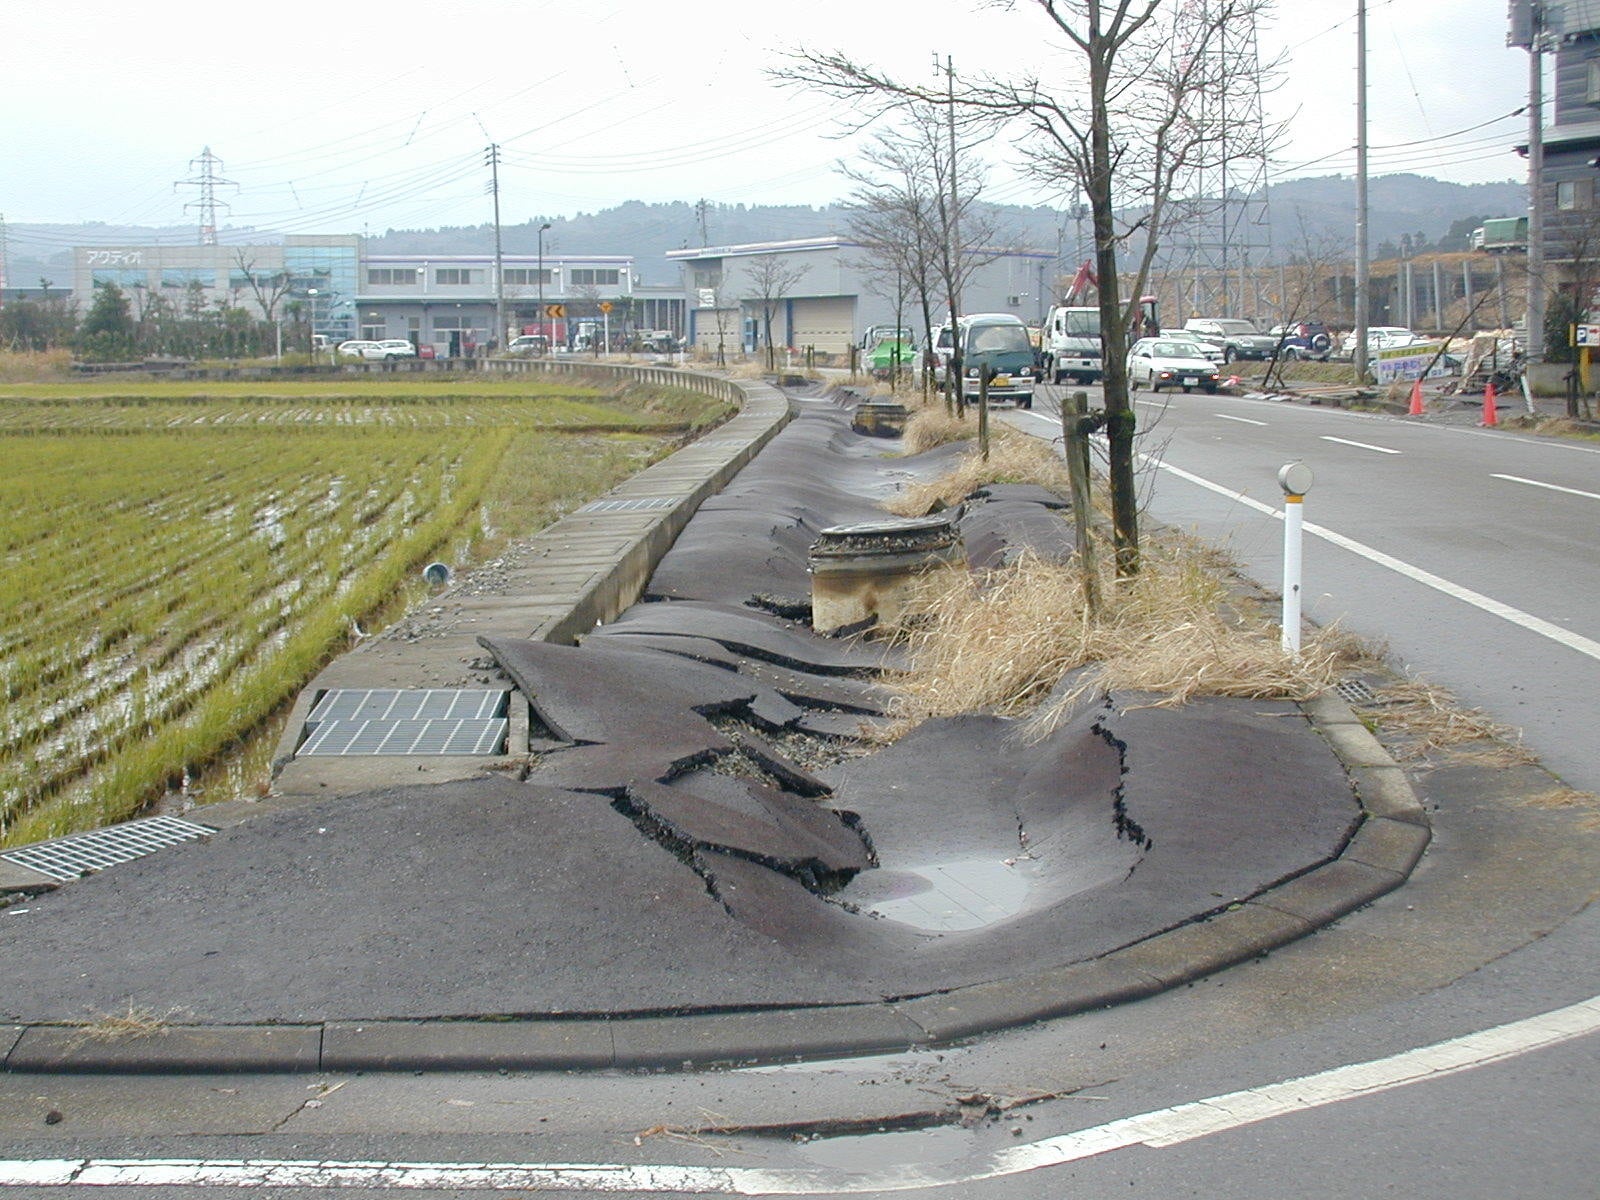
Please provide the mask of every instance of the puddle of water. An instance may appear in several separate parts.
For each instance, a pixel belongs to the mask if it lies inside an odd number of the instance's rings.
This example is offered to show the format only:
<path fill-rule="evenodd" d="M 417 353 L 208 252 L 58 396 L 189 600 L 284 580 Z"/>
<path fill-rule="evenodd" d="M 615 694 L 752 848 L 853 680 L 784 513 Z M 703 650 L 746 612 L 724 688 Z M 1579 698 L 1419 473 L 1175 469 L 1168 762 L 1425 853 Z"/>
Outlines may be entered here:
<path fill-rule="evenodd" d="M 920 930 L 936 932 L 951 932 L 977 929 L 1010 918 L 1021 911 L 1032 883 L 1025 872 L 1002 861 L 971 859 L 873 873 L 872 886 L 880 897 L 866 901 L 873 913 Z"/>
<path fill-rule="evenodd" d="M 941 1126 L 928 1129 L 826 1138 L 808 1142 L 798 1148 L 801 1154 L 822 1165 L 838 1170 L 860 1172 L 879 1170 L 886 1166 L 910 1165 L 931 1166 L 954 1162 L 971 1152 L 973 1137 L 971 1131 L 954 1126 Z"/>

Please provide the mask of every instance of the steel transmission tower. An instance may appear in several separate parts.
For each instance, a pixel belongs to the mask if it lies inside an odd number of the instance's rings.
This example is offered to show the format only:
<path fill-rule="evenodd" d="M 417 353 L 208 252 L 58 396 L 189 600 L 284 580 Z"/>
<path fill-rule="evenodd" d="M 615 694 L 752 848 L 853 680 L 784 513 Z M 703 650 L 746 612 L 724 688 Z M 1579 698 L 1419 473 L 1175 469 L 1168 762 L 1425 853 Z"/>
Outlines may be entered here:
<path fill-rule="evenodd" d="M 1201 55 L 1207 60 L 1199 76 L 1209 82 L 1197 98 L 1202 127 L 1218 132 L 1196 168 L 1194 187 L 1194 213 L 1187 250 L 1177 251 L 1186 261 L 1180 273 L 1180 290 L 1187 315 L 1269 318 L 1274 321 L 1282 318 L 1262 296 L 1261 271 L 1272 259 L 1267 151 L 1256 21 L 1254 16 L 1222 22 L 1215 13 L 1216 0 L 1187 0 L 1184 11 L 1192 20 L 1214 28 Z"/>
<path fill-rule="evenodd" d="M 191 171 L 198 165 L 200 171 L 196 176 L 174 183 L 174 187 L 198 187 L 200 199 L 184 204 L 184 211 L 199 208 L 200 216 L 200 245 L 217 245 L 217 206 L 227 207 L 225 203 L 217 200 L 215 191 L 219 187 L 238 187 L 235 182 L 220 177 L 217 172 L 223 163 L 206 146 L 200 157 L 190 161 Z"/>

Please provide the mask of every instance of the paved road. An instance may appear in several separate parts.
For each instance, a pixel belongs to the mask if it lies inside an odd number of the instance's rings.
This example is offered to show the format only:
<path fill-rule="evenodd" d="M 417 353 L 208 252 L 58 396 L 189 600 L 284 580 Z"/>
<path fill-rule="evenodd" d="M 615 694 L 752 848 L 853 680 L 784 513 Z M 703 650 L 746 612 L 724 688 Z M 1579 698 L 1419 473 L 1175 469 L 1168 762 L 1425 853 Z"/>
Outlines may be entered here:
<path fill-rule="evenodd" d="M 1275 473 L 1285 461 L 1304 460 L 1317 479 L 1305 502 L 1304 614 L 1319 623 L 1339 622 L 1360 635 L 1388 643 L 1394 661 L 1455 691 L 1463 700 L 1524 731 L 1526 743 L 1548 767 L 1580 790 L 1600 792 L 1600 741 L 1593 722 L 1600 683 L 1600 559 L 1594 540 L 1600 513 L 1600 448 L 1591 444 L 1232 397 L 1163 394 L 1138 400 L 1146 456 L 1141 487 L 1156 518 L 1228 547 L 1252 577 L 1275 588 L 1282 574 L 1281 496 Z M 1035 415 L 1011 418 L 1032 432 L 1059 433 L 1053 388 Z"/>
<path fill-rule="evenodd" d="M 334 1182 L 408 1187 L 407 1195 L 466 1196 L 495 1181 L 519 1194 L 720 1194 L 788 1189 L 818 1194 L 1031 1197 L 1134 1195 L 1501 1197 L 1594 1195 L 1600 913 L 1570 914 L 1595 879 L 1592 829 L 1564 813 L 1517 807 L 1515 796 L 1538 782 L 1532 771 L 1437 771 L 1431 791 L 1450 800 L 1414 881 L 1334 927 L 1269 957 L 1150 1000 L 936 1052 L 720 1073 L 293 1077 L 212 1080 L 21 1078 L 0 1094 L 0 1144 L 12 1160 L 67 1160 L 56 1177 L 72 1178 L 85 1159 L 131 1158 L 130 1175 L 96 1196 L 164 1194 L 201 1197 L 236 1188 L 312 1197 Z M 1307 546 L 1308 615 L 1388 638 L 1396 656 L 1513 723 L 1572 783 L 1593 788 L 1599 773 L 1582 733 L 1599 663 L 1517 615 L 1595 640 L 1595 562 L 1583 552 L 1593 525 L 1596 461 L 1586 448 L 1225 398 L 1175 397 L 1159 421 L 1143 408 L 1164 463 L 1206 483 L 1162 471 L 1154 491 L 1153 515 L 1227 540 L 1248 570 L 1270 583 L 1277 578 L 1281 526 L 1252 505 L 1277 506 L 1276 467 L 1305 457 L 1319 473 L 1306 519 L 1429 574 L 1424 580 L 1317 537 Z M 896 1118 L 965 1102 L 974 1105 L 975 1127 L 895 1132 Z M 156 1159 L 270 1160 L 166 1176 Z M 422 1189 L 430 1161 L 461 1169 Z M 308 1160 L 322 1173 L 296 1176 L 275 1163 Z M 500 1177 L 473 1168 L 483 1162 L 516 1164 Z M 550 1172 L 553 1163 L 592 1164 L 580 1174 Z M 863 1135 L 809 1140 L 815 1130 Z M 1039 417 L 1011 416 L 1048 435 Z M 1507 606 L 1493 616 L 1474 597 Z"/>

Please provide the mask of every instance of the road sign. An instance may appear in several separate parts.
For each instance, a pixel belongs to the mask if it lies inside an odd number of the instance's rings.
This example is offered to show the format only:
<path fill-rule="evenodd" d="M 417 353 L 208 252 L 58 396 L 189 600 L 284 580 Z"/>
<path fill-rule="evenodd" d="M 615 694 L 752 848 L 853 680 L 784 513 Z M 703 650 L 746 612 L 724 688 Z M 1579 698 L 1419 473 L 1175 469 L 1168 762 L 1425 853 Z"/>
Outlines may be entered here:
<path fill-rule="evenodd" d="M 602 301 L 599 305 L 600 311 L 604 314 L 608 314 L 612 311 L 613 307 L 612 303 L 609 301 Z"/>
<path fill-rule="evenodd" d="M 1576 338 L 1575 345 L 1580 346 L 1600 346 L 1600 326 L 1578 324 L 1576 328 Z"/>
<path fill-rule="evenodd" d="M 545 305 L 545 317 L 552 319 L 563 319 L 566 315 L 565 305 L 553 303 Z"/>

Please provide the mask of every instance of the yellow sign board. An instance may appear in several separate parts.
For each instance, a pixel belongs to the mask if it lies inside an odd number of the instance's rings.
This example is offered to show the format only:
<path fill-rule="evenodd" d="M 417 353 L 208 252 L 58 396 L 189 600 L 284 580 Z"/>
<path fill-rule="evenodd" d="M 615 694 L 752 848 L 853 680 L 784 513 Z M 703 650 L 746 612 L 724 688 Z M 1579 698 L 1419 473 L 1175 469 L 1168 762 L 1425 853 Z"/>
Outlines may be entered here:
<path fill-rule="evenodd" d="M 612 310 L 613 306 L 610 301 L 602 301 L 599 305 L 599 309 L 604 314 L 609 314 Z"/>
<path fill-rule="evenodd" d="M 563 319 L 566 315 L 565 304 L 552 303 L 545 306 L 545 317 L 552 319 Z"/>

